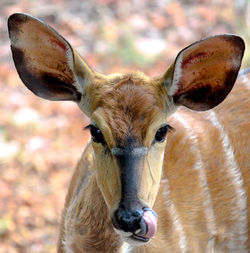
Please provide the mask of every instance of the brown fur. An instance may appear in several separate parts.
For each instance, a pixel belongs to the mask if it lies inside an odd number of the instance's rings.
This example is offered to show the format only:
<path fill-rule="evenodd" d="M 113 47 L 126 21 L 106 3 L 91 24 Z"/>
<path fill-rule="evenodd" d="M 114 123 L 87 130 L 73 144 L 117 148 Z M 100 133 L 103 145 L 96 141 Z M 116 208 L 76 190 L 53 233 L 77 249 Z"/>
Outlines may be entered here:
<path fill-rule="evenodd" d="M 192 127 L 194 132 L 197 136 L 201 154 L 204 163 L 208 186 L 210 191 L 216 219 L 216 233 L 212 235 L 208 231 L 203 202 L 203 198 L 199 175 L 193 168 L 196 156 L 190 148 L 192 144 L 189 134 L 177 120 L 171 115 L 168 121 L 176 130 L 169 134 L 165 155 L 165 164 L 160 188 L 153 208 L 158 213 L 158 232 L 151 242 L 143 246 L 135 248 L 131 252 L 137 253 L 144 252 L 153 253 L 162 252 L 181 252 L 178 243 L 179 235 L 171 216 L 170 208 L 166 194 L 166 177 L 169 183 L 170 197 L 176 207 L 186 235 L 189 252 L 205 252 L 210 245 L 217 252 L 226 252 L 230 251 L 227 245 L 229 238 L 229 233 L 232 229 L 236 221 L 231 216 L 232 202 L 234 198 L 233 182 L 228 174 L 230 169 L 226 167 L 220 135 L 207 117 L 208 112 L 198 113 L 183 109 L 175 113 L 181 115 Z M 249 142 L 247 142 L 250 116 L 247 107 L 249 103 L 249 89 L 238 83 L 226 101 L 215 109 L 218 118 L 222 123 L 234 149 L 237 161 L 242 171 L 244 186 L 248 196 L 250 196 L 249 169 Z M 91 207 L 90 197 L 95 199 L 94 212 L 98 219 L 94 217 L 92 211 L 90 217 L 81 205 L 82 211 L 79 219 L 84 219 L 82 226 L 87 222 L 86 230 L 90 229 L 89 233 L 98 236 L 91 241 L 91 237 L 75 236 L 75 242 L 82 251 L 75 250 L 75 252 L 118 252 L 122 244 L 115 233 L 109 228 L 110 222 L 107 216 L 108 210 L 102 198 L 96 183 L 85 187 L 86 193 L 78 194 L 78 201 L 86 203 Z M 74 197 L 73 193 L 80 185 L 87 170 L 93 174 L 91 150 L 88 146 L 77 168 L 72 179 L 65 205 L 65 211 Z M 119 91 L 125 95 L 128 91 L 128 86 L 134 84 L 123 83 L 124 87 Z M 106 102 L 103 101 L 102 106 L 112 106 L 108 103 L 113 96 L 105 96 Z M 62 228 L 59 243 L 59 252 L 64 252 L 61 248 L 61 242 L 64 233 Z M 96 222 L 102 222 L 103 218 L 106 222 L 107 228 L 99 226 Z M 103 249 L 99 251 L 94 248 L 102 241 Z M 110 111 L 118 109 L 115 103 Z M 93 190 L 99 192 L 87 197 Z M 78 218 L 70 223 L 79 222 Z M 250 248 L 249 240 L 246 247 Z M 140 108 L 139 103 L 137 109 L 141 112 Z M 61 222 L 64 224 L 65 218 Z M 250 206 L 248 199 L 248 207 Z M 82 250 L 86 247 L 86 251 Z"/>

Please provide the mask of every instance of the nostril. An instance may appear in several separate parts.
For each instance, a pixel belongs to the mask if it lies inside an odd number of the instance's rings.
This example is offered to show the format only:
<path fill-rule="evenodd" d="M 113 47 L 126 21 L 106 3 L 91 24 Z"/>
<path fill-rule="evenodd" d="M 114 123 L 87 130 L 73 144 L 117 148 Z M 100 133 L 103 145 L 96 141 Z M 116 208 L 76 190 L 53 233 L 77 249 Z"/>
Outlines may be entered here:
<path fill-rule="evenodd" d="M 113 223 L 116 228 L 122 230 L 126 232 L 130 232 L 134 233 L 136 230 L 140 229 L 140 223 L 142 216 L 142 212 L 136 211 L 131 211 L 129 212 L 122 209 L 118 209 L 114 214 L 113 219 Z"/>

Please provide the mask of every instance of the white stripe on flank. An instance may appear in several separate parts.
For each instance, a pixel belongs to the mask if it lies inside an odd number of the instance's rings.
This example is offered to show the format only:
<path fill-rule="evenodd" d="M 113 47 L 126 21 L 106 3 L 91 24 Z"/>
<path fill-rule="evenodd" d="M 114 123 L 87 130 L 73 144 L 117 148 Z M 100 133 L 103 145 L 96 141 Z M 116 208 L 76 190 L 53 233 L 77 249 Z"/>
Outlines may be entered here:
<path fill-rule="evenodd" d="M 201 154 L 199 146 L 198 139 L 193 129 L 184 118 L 180 116 L 177 113 L 173 115 L 175 119 L 181 123 L 183 127 L 189 135 L 188 136 L 192 143 L 190 149 L 192 150 L 196 157 L 196 161 L 194 166 L 193 169 L 197 170 L 199 175 L 200 183 L 200 184 L 202 188 L 202 193 L 204 197 L 203 206 L 207 224 L 207 229 L 211 239 L 213 237 L 216 235 L 216 227 L 215 216 L 209 188 L 208 186 L 206 174 Z"/>
<path fill-rule="evenodd" d="M 186 236 L 182 225 L 176 208 L 170 196 L 169 184 L 167 179 L 165 179 L 161 181 L 164 185 L 164 189 L 163 194 L 166 200 L 166 203 L 169 208 L 170 213 L 170 217 L 173 221 L 173 229 L 175 229 L 176 230 L 178 235 L 179 235 L 179 246 L 181 250 L 182 253 L 188 252 Z"/>
<path fill-rule="evenodd" d="M 217 118 L 215 112 L 211 110 L 208 114 L 209 118 L 211 122 L 219 131 L 221 140 L 225 155 L 225 159 L 226 167 L 228 168 L 228 172 L 231 177 L 233 185 L 235 188 L 235 197 L 232 201 L 232 207 L 231 211 L 234 222 L 235 221 L 232 227 L 231 240 L 229 247 L 230 252 L 247 252 L 246 247 L 246 243 L 248 239 L 247 226 L 248 222 L 247 217 L 247 206 L 246 193 L 244 189 L 243 182 L 242 174 L 235 157 L 233 148 L 230 142 L 229 136 L 226 134 L 225 130 Z"/>

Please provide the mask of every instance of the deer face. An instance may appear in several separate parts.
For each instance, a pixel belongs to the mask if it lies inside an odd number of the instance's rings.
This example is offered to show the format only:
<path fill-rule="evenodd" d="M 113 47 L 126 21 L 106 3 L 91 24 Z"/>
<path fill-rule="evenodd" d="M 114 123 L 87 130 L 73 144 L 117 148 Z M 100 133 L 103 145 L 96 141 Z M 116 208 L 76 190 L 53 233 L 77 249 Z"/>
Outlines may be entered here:
<path fill-rule="evenodd" d="M 96 166 L 96 174 L 99 186 L 110 210 L 114 226 L 118 232 L 124 236 L 127 240 L 131 240 L 146 242 L 156 232 L 156 216 L 152 209 L 158 189 L 161 176 L 164 150 L 166 143 L 166 135 L 169 127 L 166 122 L 166 113 L 165 96 L 160 92 L 161 86 L 157 81 L 147 78 L 141 73 L 140 75 L 131 77 L 122 75 L 114 81 L 112 86 L 108 85 L 105 92 L 100 96 L 96 95 L 91 121 L 90 130 L 92 137 L 92 143 Z M 143 224 L 142 217 L 147 214 L 149 217 L 151 224 Z M 152 89 L 152 82 L 154 82 L 156 89 Z M 105 87 L 104 83 L 101 87 Z"/>
<path fill-rule="evenodd" d="M 157 222 L 156 214 L 152 210 L 160 182 L 164 150 L 166 143 L 166 134 L 169 127 L 165 118 L 178 106 L 182 105 L 194 110 L 207 110 L 222 102 L 232 88 L 237 77 L 244 51 L 244 43 L 242 39 L 233 35 L 220 35 L 208 38 L 192 44 L 180 52 L 171 66 L 162 76 L 155 78 L 150 78 L 140 73 L 135 73 L 127 75 L 117 74 L 105 76 L 94 72 L 81 58 L 68 42 L 50 27 L 39 20 L 26 14 L 14 14 L 9 18 L 8 25 L 14 62 L 20 77 L 24 83 L 32 92 L 40 97 L 51 100 L 68 100 L 75 101 L 83 112 L 91 118 L 90 130 L 92 138 L 96 178 L 100 189 L 110 212 L 114 228 L 129 243 L 144 243 L 149 241 L 156 232 Z"/>

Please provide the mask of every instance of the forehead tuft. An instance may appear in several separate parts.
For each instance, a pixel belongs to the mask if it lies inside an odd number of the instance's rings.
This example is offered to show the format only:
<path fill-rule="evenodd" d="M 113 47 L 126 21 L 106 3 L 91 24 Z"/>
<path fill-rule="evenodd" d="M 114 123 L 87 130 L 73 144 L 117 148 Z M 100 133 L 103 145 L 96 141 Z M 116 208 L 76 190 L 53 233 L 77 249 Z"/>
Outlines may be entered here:
<path fill-rule="evenodd" d="M 142 144 L 144 137 L 145 139 L 146 132 L 153 119 L 155 114 L 161 109 L 160 98 L 157 91 L 153 85 L 153 81 L 149 83 L 141 78 L 134 78 L 129 76 L 120 80 L 112 86 L 113 87 L 100 97 L 98 103 L 97 107 L 101 107 L 104 119 L 109 126 L 111 130 L 117 146 L 122 146 L 127 145 L 128 140 L 134 139 L 132 143 Z"/>

